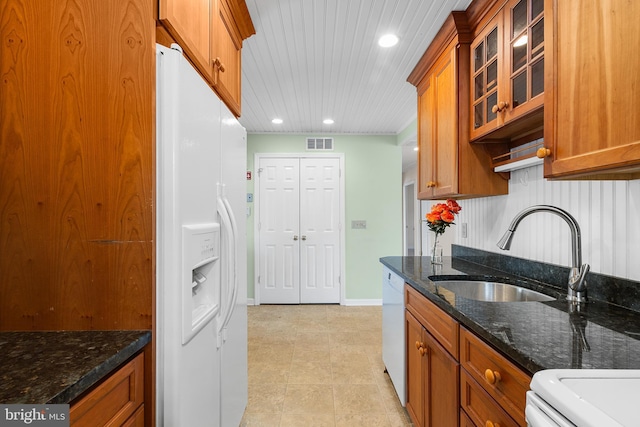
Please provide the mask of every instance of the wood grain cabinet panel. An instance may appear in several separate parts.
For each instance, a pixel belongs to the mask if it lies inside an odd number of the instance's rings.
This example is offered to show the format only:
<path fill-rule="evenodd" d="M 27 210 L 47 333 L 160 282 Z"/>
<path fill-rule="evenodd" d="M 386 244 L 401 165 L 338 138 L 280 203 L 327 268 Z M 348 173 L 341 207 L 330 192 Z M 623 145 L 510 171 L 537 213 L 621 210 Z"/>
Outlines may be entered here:
<path fill-rule="evenodd" d="M 116 426 L 124 425 L 135 426 L 144 425 L 144 411 L 143 407 L 144 397 L 144 368 L 143 355 L 140 354 L 112 374 L 94 389 L 78 401 L 72 404 L 70 408 L 70 426 L 79 427 L 85 426 L 90 427 L 111 425 Z"/>
<path fill-rule="evenodd" d="M 459 408 L 458 391 L 459 364 L 420 323 L 410 312 L 406 311 L 407 354 L 408 366 L 407 377 L 408 391 L 406 408 L 415 426 L 446 427 L 458 427 L 458 412 Z"/>
<path fill-rule="evenodd" d="M 640 44 L 640 27 L 637 20 L 640 15 L 640 2 L 621 0 L 596 0 L 587 2 L 576 0 L 545 0 L 545 9 L 548 13 L 545 37 L 550 45 L 545 73 L 545 146 L 549 150 L 544 165 L 544 176 L 551 178 L 611 179 L 640 179 L 640 56 L 637 51 Z"/>
<path fill-rule="evenodd" d="M 152 329 L 154 260 L 154 198 L 155 60 L 153 0 L 42 2 L 14 0 L 2 3 L 0 10 L 2 85 L 0 92 L 0 234 L 2 242 L 0 265 L 0 328 L 4 330 L 125 329 Z"/>
<path fill-rule="evenodd" d="M 508 190 L 507 181 L 492 172 L 490 165 L 490 157 L 483 147 L 469 143 L 469 124 L 467 119 L 469 110 L 469 67 L 471 34 L 464 12 L 453 12 L 449 17 L 407 80 L 416 86 L 418 98 L 418 199 L 462 198 L 489 195 L 506 194 Z"/>
<path fill-rule="evenodd" d="M 406 408 L 413 423 L 417 426 L 425 426 L 425 374 L 423 364 L 423 355 L 419 352 L 420 348 L 424 346 L 424 329 L 418 320 L 408 311 L 405 314 L 406 353 L 407 369 L 407 389 Z"/>
<path fill-rule="evenodd" d="M 520 425 L 526 425 L 525 417 L 526 393 L 529 388 L 531 377 L 473 334 L 464 328 L 460 328 L 460 363 L 467 375 L 473 378 L 478 385 L 502 408 Z"/>
<path fill-rule="evenodd" d="M 241 52 L 243 40 L 256 33 L 244 0 L 159 0 L 158 20 L 169 35 L 158 29 L 158 40 L 165 45 L 175 41 L 180 45 L 186 55 L 221 99 L 238 118 L 241 113 Z"/>
<path fill-rule="evenodd" d="M 460 390 L 461 395 L 459 403 L 473 425 L 480 427 L 489 426 L 510 427 L 526 427 L 526 423 L 520 424 L 513 420 L 501 406 L 487 394 L 485 390 L 470 376 L 466 370 L 462 369 L 460 376 L 461 385 Z"/>
<path fill-rule="evenodd" d="M 459 326 L 458 322 L 413 288 L 409 286 L 405 286 L 405 303 L 407 310 L 411 312 L 416 318 L 438 341 L 454 358 L 458 359 L 459 339 Z"/>
<path fill-rule="evenodd" d="M 410 286 L 405 285 L 405 305 L 407 372 L 407 410 L 415 425 L 435 427 L 458 426 L 459 398 L 459 364 L 457 360 L 458 348 L 458 323 L 447 314 Z"/>
<path fill-rule="evenodd" d="M 159 0 L 159 20 L 186 53 L 191 60 L 205 76 L 211 78 L 213 71 L 210 55 L 212 34 L 210 21 L 213 10 L 211 0 Z"/>
<path fill-rule="evenodd" d="M 524 411 L 526 403 L 526 393 L 532 378 L 471 332 L 460 326 L 456 320 L 408 284 L 405 284 L 405 316 L 407 375 L 407 410 L 414 424 L 418 426 L 483 426 L 487 425 L 514 426 L 526 426 Z M 459 345 L 452 346 L 452 341 L 459 339 Z"/>
<path fill-rule="evenodd" d="M 122 426 L 123 427 L 144 427 L 144 405 L 141 405 L 138 409 Z"/>
<path fill-rule="evenodd" d="M 216 8 L 213 16 L 211 48 L 211 56 L 213 64 L 213 85 L 221 98 L 235 115 L 239 117 L 241 113 L 241 57 L 242 39 L 233 17 L 230 4 L 225 0 L 212 0 Z"/>
<path fill-rule="evenodd" d="M 539 129 L 543 126 L 545 45 L 545 33 L 544 0 L 510 0 L 501 6 L 489 22 L 481 23 L 471 46 L 470 81 L 471 96 L 470 123 L 470 137 L 472 141 L 485 140 L 494 141 L 498 139 L 510 140 Z M 495 2 L 495 9 L 501 2 Z"/>

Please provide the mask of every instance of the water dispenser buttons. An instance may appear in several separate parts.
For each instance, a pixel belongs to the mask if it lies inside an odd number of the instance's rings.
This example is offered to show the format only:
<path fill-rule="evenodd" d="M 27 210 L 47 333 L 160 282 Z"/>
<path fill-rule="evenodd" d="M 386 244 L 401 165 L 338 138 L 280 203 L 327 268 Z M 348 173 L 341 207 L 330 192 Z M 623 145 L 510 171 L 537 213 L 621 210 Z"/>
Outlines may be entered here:
<path fill-rule="evenodd" d="M 182 269 L 182 341 L 184 345 L 190 340 L 208 323 L 212 320 L 219 311 L 220 303 L 220 266 L 219 262 L 220 248 L 220 223 L 203 223 L 205 224 L 182 225 Z"/>

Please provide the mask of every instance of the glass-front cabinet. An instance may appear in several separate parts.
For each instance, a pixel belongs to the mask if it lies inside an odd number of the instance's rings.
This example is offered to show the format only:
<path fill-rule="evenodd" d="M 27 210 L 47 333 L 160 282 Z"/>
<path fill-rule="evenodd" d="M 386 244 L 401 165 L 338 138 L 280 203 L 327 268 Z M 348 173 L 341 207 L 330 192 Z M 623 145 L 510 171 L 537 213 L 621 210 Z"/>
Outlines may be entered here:
<path fill-rule="evenodd" d="M 470 132 L 471 140 L 487 137 L 491 138 L 491 133 L 518 119 L 537 112 L 537 119 L 529 122 L 520 122 L 512 131 L 516 133 L 527 130 L 527 123 L 532 124 L 538 119 L 540 123 L 544 98 L 544 0 L 511 0 L 477 33 L 471 47 L 471 93 Z M 504 133 L 495 136 L 501 138 L 505 137 Z"/>

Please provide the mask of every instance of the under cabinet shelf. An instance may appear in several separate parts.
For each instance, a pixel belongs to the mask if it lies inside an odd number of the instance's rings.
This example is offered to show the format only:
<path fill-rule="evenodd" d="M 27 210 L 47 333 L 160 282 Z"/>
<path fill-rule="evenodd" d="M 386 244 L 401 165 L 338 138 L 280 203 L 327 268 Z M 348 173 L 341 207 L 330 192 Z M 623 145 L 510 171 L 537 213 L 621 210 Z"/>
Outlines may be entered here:
<path fill-rule="evenodd" d="M 537 157 L 536 152 L 538 149 L 544 146 L 543 140 L 539 139 L 513 149 L 505 153 L 492 158 L 492 166 L 495 172 L 508 172 L 544 163 L 543 159 Z"/>

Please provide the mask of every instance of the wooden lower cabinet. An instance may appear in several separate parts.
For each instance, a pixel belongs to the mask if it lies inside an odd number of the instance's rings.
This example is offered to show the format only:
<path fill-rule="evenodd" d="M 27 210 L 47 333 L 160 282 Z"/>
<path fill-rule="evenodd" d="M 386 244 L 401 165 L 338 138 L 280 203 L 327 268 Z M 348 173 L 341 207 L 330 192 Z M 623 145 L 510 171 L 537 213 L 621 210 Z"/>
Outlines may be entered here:
<path fill-rule="evenodd" d="M 463 410 L 460 410 L 460 427 L 475 427 L 475 425 L 466 414 Z"/>
<path fill-rule="evenodd" d="M 484 391 L 497 407 L 504 411 L 515 421 L 512 425 L 526 426 L 525 416 L 526 394 L 532 378 L 491 347 L 469 331 L 460 327 L 460 363 L 463 369 L 461 376 L 461 391 L 466 387 L 463 378 L 473 378 L 473 380 L 467 380 L 466 383 L 473 383 Z M 473 419 L 472 414 L 468 412 L 469 416 Z M 505 423 L 498 423 L 502 426 Z M 460 398 L 463 403 L 464 398 Z M 482 420 L 483 425 L 486 420 Z"/>
<path fill-rule="evenodd" d="M 144 427 L 144 405 L 141 405 L 138 409 L 122 426 L 123 427 Z"/>
<path fill-rule="evenodd" d="M 459 396 L 459 363 L 438 341 L 417 318 L 433 318 L 434 312 L 439 313 L 439 309 L 425 299 L 419 306 L 409 304 L 405 316 L 406 327 L 407 381 L 407 400 L 406 407 L 414 425 L 436 427 L 458 426 Z M 415 295 L 406 293 L 406 297 L 411 295 L 412 302 L 416 302 Z M 418 309 L 415 317 L 411 311 Z"/>
<path fill-rule="evenodd" d="M 492 399 L 486 391 L 473 379 L 469 375 L 463 368 L 460 375 L 461 389 L 461 397 L 460 402 L 462 410 L 467 414 L 473 425 L 482 426 L 517 427 L 519 424 L 514 421 L 502 408 L 496 401 Z"/>
<path fill-rule="evenodd" d="M 405 285 L 405 320 L 407 371 L 407 410 L 414 425 L 436 427 L 444 426 L 477 427 L 492 426 L 511 427 L 526 426 L 524 413 L 526 402 L 526 392 L 529 388 L 531 377 L 471 332 L 460 326 L 457 321 L 409 285 Z"/>
<path fill-rule="evenodd" d="M 137 427 L 144 426 L 144 363 L 143 354 L 141 353 L 113 373 L 95 388 L 77 401 L 71 404 L 70 411 L 70 425 L 74 427 L 118 426 Z"/>

